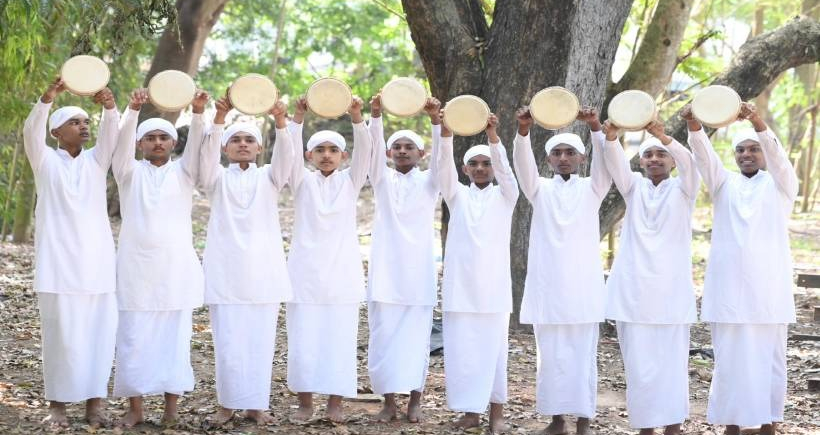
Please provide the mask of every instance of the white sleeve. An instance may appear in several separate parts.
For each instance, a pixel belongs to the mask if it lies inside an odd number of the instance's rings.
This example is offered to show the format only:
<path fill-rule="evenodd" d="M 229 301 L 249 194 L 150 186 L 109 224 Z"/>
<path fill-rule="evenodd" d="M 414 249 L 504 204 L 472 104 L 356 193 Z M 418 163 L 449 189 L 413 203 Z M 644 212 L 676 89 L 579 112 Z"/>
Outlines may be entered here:
<path fill-rule="evenodd" d="M 603 150 L 603 143 L 605 140 L 605 134 L 601 131 L 590 131 L 590 135 L 592 144 L 592 157 L 590 167 L 590 176 L 592 189 L 599 198 L 603 199 L 610 190 L 612 183 L 612 179 L 604 161 Z"/>
<path fill-rule="evenodd" d="M 276 128 L 275 133 L 275 140 L 269 170 L 271 180 L 278 190 L 282 190 L 287 183 L 293 166 L 294 156 L 293 157 L 294 150 L 289 133 L 286 128 Z"/>
<path fill-rule="evenodd" d="M 366 182 L 371 162 L 372 152 L 373 145 L 370 134 L 364 122 L 352 123 L 353 127 L 354 147 L 352 160 L 350 166 L 350 176 L 354 186 L 357 190 L 362 188 Z"/>
<path fill-rule="evenodd" d="M 490 143 L 491 162 L 493 166 L 493 172 L 503 195 L 508 204 L 514 206 L 518 199 L 519 193 L 518 185 L 507 157 L 506 150 L 500 141 L 497 143 Z"/>
<path fill-rule="evenodd" d="M 627 196 L 633 187 L 634 179 L 629 160 L 627 158 L 620 140 L 617 139 L 613 141 L 605 140 L 603 146 L 604 162 L 609 174 L 622 196 Z"/>
<path fill-rule="evenodd" d="M 675 162 L 681 182 L 681 187 L 683 191 L 690 200 L 695 200 L 699 191 L 700 177 L 695 167 L 695 160 L 694 155 L 676 140 L 674 139 L 666 146 Z"/>
<path fill-rule="evenodd" d="M 437 176 L 441 193 L 445 201 L 450 205 L 452 200 L 458 192 L 459 183 L 457 170 L 455 164 L 453 154 L 453 136 L 440 138 L 439 147 L 440 145 L 437 167 Z"/>
<path fill-rule="evenodd" d="M 439 192 L 439 182 L 437 172 L 438 156 L 440 152 L 440 144 L 441 125 L 431 124 L 432 137 L 431 140 L 431 153 L 429 161 L 429 176 L 427 182 L 427 188 L 435 194 Z"/>
<path fill-rule="evenodd" d="M 47 124 L 48 113 L 53 103 L 43 103 L 39 99 L 32 109 L 24 124 L 23 135 L 25 152 L 34 174 L 36 175 L 44 158 L 46 153 L 50 151 L 50 147 L 46 144 Z"/>
<path fill-rule="evenodd" d="M 135 154 L 136 150 L 136 131 L 140 112 L 133 110 L 130 107 L 125 110 L 118 134 L 117 145 L 112 158 L 112 169 L 116 182 L 119 184 L 123 183 L 131 174 L 136 164 Z"/>
<path fill-rule="evenodd" d="M 521 190 L 529 201 L 533 202 L 538 192 L 541 183 L 537 165 L 532 149 L 531 144 L 530 135 L 522 136 L 517 132 L 514 141 L 513 160 L 517 177 L 521 187 Z"/>
<path fill-rule="evenodd" d="M 688 142 L 693 152 L 696 165 L 710 193 L 714 195 L 727 178 L 727 171 L 713 147 L 709 138 L 701 127 L 700 130 L 688 132 Z"/>
<path fill-rule="evenodd" d="M 387 158 L 385 152 L 385 143 L 382 117 L 376 117 L 370 119 L 368 127 L 371 138 L 373 150 L 371 154 L 371 162 L 369 172 L 369 177 L 372 185 L 378 183 L 383 175 L 387 164 Z"/>
<path fill-rule="evenodd" d="M 795 170 L 788 158 L 786 152 L 773 132 L 768 128 L 762 132 L 757 132 L 766 163 L 766 169 L 772 176 L 781 192 L 792 202 L 797 198 L 799 187 L 799 181 Z"/>
<path fill-rule="evenodd" d="M 224 124 L 214 124 L 206 138 L 204 143 L 200 151 L 199 178 L 199 184 L 203 190 L 209 193 L 214 191 L 216 187 L 222 167 L 220 162 L 221 156 L 221 140 L 224 130 Z"/>
<path fill-rule="evenodd" d="M 289 122 L 287 127 L 294 153 L 292 167 L 290 173 L 289 186 L 294 195 L 295 195 L 307 170 L 305 167 L 303 138 L 302 136 L 303 124 L 301 123 Z"/>
<path fill-rule="evenodd" d="M 180 166 L 192 182 L 196 184 L 198 180 L 199 174 L 200 151 L 205 138 L 205 124 L 203 114 L 193 114 L 184 150 L 180 159 Z"/>
<path fill-rule="evenodd" d="M 120 115 L 116 107 L 112 109 L 104 109 L 101 121 L 98 129 L 96 142 L 92 150 L 95 159 L 100 167 L 107 172 L 108 169 L 112 162 L 113 154 L 117 146 L 118 138 Z"/>

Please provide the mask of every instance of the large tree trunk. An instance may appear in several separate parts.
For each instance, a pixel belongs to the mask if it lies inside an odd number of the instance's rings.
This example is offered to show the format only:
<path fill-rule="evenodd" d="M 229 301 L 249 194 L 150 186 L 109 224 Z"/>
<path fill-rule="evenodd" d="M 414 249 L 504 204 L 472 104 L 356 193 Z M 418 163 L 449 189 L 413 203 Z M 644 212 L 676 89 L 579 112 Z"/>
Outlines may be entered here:
<path fill-rule="evenodd" d="M 164 70 L 173 69 L 185 72 L 193 77 L 197 74 L 199 60 L 203 51 L 205 42 L 212 29 L 228 0 L 177 0 L 176 6 L 178 13 L 178 28 L 170 27 L 165 30 L 160 40 L 144 83 L 146 87 L 151 78 L 156 74 Z M 180 112 L 161 112 L 148 102 L 141 110 L 140 120 L 152 117 L 161 117 L 173 122 L 178 118 Z"/>
<path fill-rule="evenodd" d="M 611 67 L 622 29 L 631 6 L 632 0 L 605 1 L 584 0 L 577 2 L 558 0 L 535 2 L 520 0 L 500 0 L 496 2 L 492 28 L 488 28 L 479 1 L 444 1 L 402 0 L 411 34 L 421 58 L 434 96 L 444 101 L 461 94 L 469 93 L 482 97 L 499 116 L 502 138 L 512 138 L 516 131 L 515 110 L 528 102 L 537 91 L 548 86 L 561 85 L 576 93 L 583 105 L 598 107 L 603 103 L 611 72 Z M 515 310 L 511 324 L 518 327 L 518 316 L 526 273 L 531 207 L 522 195 L 517 205 L 513 220 L 510 250 Z M 469 146 L 484 140 L 483 136 L 458 138 L 454 144 L 457 162 Z M 533 143 L 542 144 L 553 133 L 542 129 L 533 129 Z M 577 122 L 571 130 L 588 139 L 588 130 Z M 535 146 L 537 160 L 543 162 L 545 154 L 541 146 Z"/>
<path fill-rule="evenodd" d="M 726 85 L 735 89 L 743 100 L 748 100 L 757 96 L 784 71 L 803 64 L 814 63 L 820 61 L 820 23 L 808 17 L 799 17 L 778 29 L 750 39 L 741 47 L 727 69 L 714 80 L 712 84 Z M 609 195 L 602 205 L 600 212 L 602 234 L 607 233 L 623 213 L 625 206 L 622 198 L 617 195 Z M 676 113 L 666 123 L 668 133 L 682 143 L 686 144 L 687 134 L 686 122 Z M 638 160 L 636 155 L 632 162 L 634 166 Z"/>

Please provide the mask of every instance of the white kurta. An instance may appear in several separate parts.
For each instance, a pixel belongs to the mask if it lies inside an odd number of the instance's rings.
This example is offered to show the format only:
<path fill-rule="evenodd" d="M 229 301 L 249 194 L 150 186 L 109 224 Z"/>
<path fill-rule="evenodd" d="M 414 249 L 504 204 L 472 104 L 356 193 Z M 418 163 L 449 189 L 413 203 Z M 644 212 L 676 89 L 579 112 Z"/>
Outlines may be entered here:
<path fill-rule="evenodd" d="M 543 415 L 573 414 L 589 418 L 594 417 L 597 391 L 597 360 L 598 322 L 604 320 L 605 299 L 603 271 L 599 249 L 600 236 L 598 210 L 611 185 L 611 179 L 603 161 L 603 132 L 591 132 L 592 146 L 592 159 L 589 177 L 582 178 L 574 174 L 566 181 L 559 175 L 549 178 L 541 177 L 531 148 L 530 137 L 516 134 L 513 156 L 517 174 L 522 191 L 533 205 L 533 213 L 528 254 L 528 270 L 522 302 L 520 319 L 521 323 L 534 324 L 538 348 L 537 390 L 536 394 L 537 408 Z M 583 258 L 583 272 L 579 273 L 578 260 Z"/>
<path fill-rule="evenodd" d="M 95 146 L 73 157 L 63 149 L 53 149 L 46 144 L 48 113 L 51 105 L 38 101 L 24 124 L 24 148 L 34 175 L 37 195 L 35 214 L 35 274 L 33 288 L 37 292 L 41 321 L 43 372 L 46 399 L 61 402 L 70 402 L 102 397 L 106 397 L 113 359 L 117 317 L 114 243 L 107 214 L 106 177 L 117 140 L 119 113 L 116 109 L 104 110 Z"/>
<path fill-rule="evenodd" d="M 796 322 L 792 286 L 792 269 L 788 229 L 789 218 L 798 189 L 798 179 L 782 147 L 770 129 L 757 134 L 767 167 L 750 178 L 726 169 L 715 152 L 705 131 L 689 131 L 689 143 L 694 153 L 698 168 L 711 195 L 714 204 L 711 246 L 704 284 L 702 319 L 712 323 L 712 333 L 715 352 L 715 366 L 706 419 L 715 424 L 754 425 L 781 421 L 786 391 L 786 323 Z"/>
<path fill-rule="evenodd" d="M 369 175 L 374 191 L 376 209 L 373 227 L 370 259 L 368 265 L 368 319 L 369 329 L 368 370 L 374 392 L 382 394 L 413 390 L 423 391 L 429 362 L 429 344 L 433 310 L 437 297 L 437 280 L 433 247 L 434 235 L 433 221 L 438 198 L 438 181 L 434 171 L 437 157 L 437 140 L 441 126 L 433 125 L 433 140 L 430 170 L 424 171 L 414 168 L 405 175 L 387 165 L 382 117 L 370 119 L 369 129 L 374 147 Z"/>
<path fill-rule="evenodd" d="M 455 411 L 480 413 L 486 410 L 488 403 L 505 403 L 507 394 L 507 367 L 509 314 L 512 310 L 512 299 L 509 249 L 512 214 L 518 197 L 518 186 L 501 143 L 490 144 L 491 162 L 498 185 L 490 185 L 481 190 L 474 184 L 468 187 L 459 183 L 453 155 L 453 137 L 441 137 L 437 170 L 442 194 L 450 210 L 443 281 L 443 331 L 446 387 L 448 406 Z"/>
<path fill-rule="evenodd" d="M 357 384 L 356 359 L 359 304 L 366 298 L 362 260 L 358 242 L 356 208 L 359 192 L 366 181 L 371 158 L 372 142 L 364 122 L 353 125 L 354 147 L 352 162 L 348 169 L 335 171 L 326 178 L 319 170 L 311 171 L 304 167 L 302 132 L 302 124 L 291 123 L 289 127 L 294 148 L 295 161 L 289 183 L 294 194 L 295 216 L 293 235 L 287 264 L 293 287 L 293 299 L 288 305 L 287 317 L 288 339 L 288 386 L 294 392 L 308 392 L 355 397 Z"/>
<path fill-rule="evenodd" d="M 277 129 L 271 164 L 259 168 L 254 162 L 244 171 L 234 162 L 227 169 L 220 165 L 220 148 L 224 125 L 213 126 L 201 155 L 200 184 L 210 199 L 211 209 L 203 265 L 205 277 L 205 304 L 270 304 L 288 301 L 292 297 L 281 233 L 278 207 L 279 193 L 287 182 L 293 163 L 293 149 L 290 136 L 285 129 Z"/>
<path fill-rule="evenodd" d="M 204 284 L 203 272 L 193 245 L 191 212 L 193 191 L 198 175 L 199 157 L 203 136 L 204 122 L 201 114 L 194 114 L 185 150 L 181 158 L 157 167 L 146 160 L 138 161 L 134 159 L 134 146 L 136 142 L 136 128 L 139 112 L 128 108 L 126 113 L 112 167 L 119 191 L 122 219 L 117 258 L 117 290 L 120 311 L 154 311 L 192 309 L 202 305 Z"/>
<path fill-rule="evenodd" d="M 626 203 L 626 210 L 620 235 L 618 253 L 606 284 L 607 294 L 607 317 L 613 320 L 649 324 L 683 324 L 697 321 L 691 261 L 691 221 L 700 181 L 694 162 L 694 156 L 674 139 L 667 147 L 676 164 L 680 177 L 671 177 L 655 185 L 641 174 L 633 171 L 618 140 L 604 144 L 605 164 Z"/>
<path fill-rule="evenodd" d="M 705 278 L 701 317 L 703 321 L 726 323 L 791 323 L 796 321 L 792 285 L 792 263 L 790 251 L 788 227 L 789 219 L 798 190 L 798 178 L 781 145 L 770 130 L 758 133 L 767 168 L 750 178 L 726 169 L 712 147 L 708 137 L 702 130 L 689 133 L 689 143 L 694 153 L 698 168 L 711 195 L 714 206 L 711 245 Z"/>
<path fill-rule="evenodd" d="M 599 248 L 600 236 L 598 210 L 611 185 L 611 178 L 604 165 L 602 147 L 604 136 L 601 131 L 592 133 L 592 159 L 589 177 L 582 178 L 574 174 L 566 181 L 559 175 L 550 178 L 540 177 L 530 142 L 530 136 L 516 135 L 513 154 L 517 177 L 523 193 L 533 205 L 533 212 L 528 253 L 528 268 L 521 308 L 520 322 L 526 324 L 570 324 L 599 322 L 604 320 L 605 297 L 603 271 Z M 583 259 L 583 273 L 579 273 L 579 259 Z"/>

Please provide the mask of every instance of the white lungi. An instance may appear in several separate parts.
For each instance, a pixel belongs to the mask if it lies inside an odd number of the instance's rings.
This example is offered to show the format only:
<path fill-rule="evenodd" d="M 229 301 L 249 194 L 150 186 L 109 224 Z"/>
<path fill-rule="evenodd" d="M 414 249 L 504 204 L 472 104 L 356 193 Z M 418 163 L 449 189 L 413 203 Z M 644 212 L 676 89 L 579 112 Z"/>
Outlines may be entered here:
<path fill-rule="evenodd" d="M 116 358 L 113 395 L 117 397 L 130 397 L 169 393 L 179 395 L 193 390 L 195 383 L 190 357 L 192 329 L 192 309 L 167 311 L 120 311 L 117 338 Z"/>
<path fill-rule="evenodd" d="M 215 371 L 217 398 L 220 405 L 229 409 L 268 410 L 270 401 L 272 367 L 274 355 L 279 304 L 215 304 L 209 305 L 216 364 Z"/>
<path fill-rule="evenodd" d="M 108 385 L 113 361 L 118 317 L 116 293 L 88 294 L 64 294 L 37 292 L 41 322 L 43 374 L 46 400 L 60 402 L 76 402 L 94 398 L 105 398 L 108 394 Z"/>
<path fill-rule="evenodd" d="M 597 348 L 599 333 L 599 323 L 583 323 L 579 324 L 533 324 L 536 339 L 538 358 L 537 374 L 536 407 L 539 413 L 550 416 L 568 414 L 592 419 L 595 415 L 597 393 Z"/>
<path fill-rule="evenodd" d="M 360 303 L 343 304 L 324 304 L 288 303 L 286 322 L 288 338 L 288 389 L 298 393 L 307 392 L 356 398 L 357 392 L 357 340 Z"/>
<path fill-rule="evenodd" d="M 784 404 L 787 388 L 786 355 L 787 337 L 787 324 L 747 324 L 711 323 L 711 332 L 715 358 L 715 363 L 707 410 L 707 421 L 712 424 L 723 425 L 755 426 L 783 421 Z"/>
<path fill-rule="evenodd" d="M 616 325 L 626 376 L 626 394 L 629 423 L 632 428 L 652 428 L 683 423 L 689 414 L 689 400 L 688 354 L 690 338 L 690 324 L 649 324 L 617 321 Z"/>
<path fill-rule="evenodd" d="M 368 352 L 368 370 L 374 393 L 383 394 L 411 391 L 423 391 L 429 363 L 429 347 L 433 316 L 433 307 L 421 305 L 406 305 L 376 302 L 369 302 L 368 307 L 369 341 Z"/>
<path fill-rule="evenodd" d="M 509 313 L 471 313 L 446 311 L 443 315 L 443 330 L 445 381 L 448 407 L 453 411 L 462 412 L 481 413 L 485 412 L 489 403 L 504 404 L 507 400 L 507 369 L 508 347 Z"/>

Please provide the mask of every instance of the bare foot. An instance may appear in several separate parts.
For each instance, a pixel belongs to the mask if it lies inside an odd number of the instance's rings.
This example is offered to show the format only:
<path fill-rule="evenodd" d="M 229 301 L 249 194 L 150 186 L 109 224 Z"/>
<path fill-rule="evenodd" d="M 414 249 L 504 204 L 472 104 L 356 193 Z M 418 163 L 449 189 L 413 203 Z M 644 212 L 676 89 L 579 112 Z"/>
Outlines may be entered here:
<path fill-rule="evenodd" d="M 576 435 L 593 435 L 593 432 L 589 429 L 590 423 L 590 418 L 578 417 L 576 424 Z"/>
<path fill-rule="evenodd" d="M 420 403 L 412 403 L 412 402 L 408 404 L 407 412 L 407 416 L 408 422 L 413 423 L 417 423 L 421 422 L 423 415 Z"/>
<path fill-rule="evenodd" d="M 727 425 L 724 434 L 727 435 L 740 435 L 740 427 L 737 425 Z"/>
<path fill-rule="evenodd" d="M 117 426 L 131 428 L 139 424 L 144 422 L 144 417 L 142 407 L 136 408 L 132 406 L 128 410 L 126 414 L 117 422 Z"/>
<path fill-rule="evenodd" d="M 457 428 L 466 429 L 474 427 L 478 427 L 480 424 L 480 414 L 476 413 L 466 413 L 459 419 L 453 423 L 453 427 Z"/>
<path fill-rule="evenodd" d="M 247 410 L 243 412 L 242 411 L 241 416 L 245 419 L 253 421 L 260 426 L 269 425 L 275 423 L 275 419 L 268 412 L 260 410 Z"/>
<path fill-rule="evenodd" d="M 397 419 L 398 411 L 396 405 L 385 402 L 382 408 L 379 413 L 375 417 L 376 421 L 384 423 L 385 422 L 389 422 Z"/>
<path fill-rule="evenodd" d="M 308 421 L 312 418 L 314 413 L 314 409 L 312 405 L 304 405 L 300 404 L 298 408 L 288 419 L 293 423 L 300 424 Z"/>
<path fill-rule="evenodd" d="M 551 423 L 547 427 L 544 432 L 545 435 L 563 435 L 568 433 L 566 425 L 566 421 L 562 415 L 553 416 Z"/>
<path fill-rule="evenodd" d="M 66 414 L 65 404 L 61 402 L 51 402 L 49 408 L 49 415 L 42 420 L 42 424 L 52 430 L 62 428 L 66 428 L 69 426 Z"/>
<path fill-rule="evenodd" d="M 490 432 L 493 434 L 498 434 L 507 432 L 511 429 L 506 423 L 503 416 L 503 404 L 490 402 L 490 409 L 489 418 Z"/>
<path fill-rule="evenodd" d="M 666 426 L 664 431 L 664 435 L 680 435 L 681 433 L 681 424 L 673 424 L 675 425 L 670 425 Z"/>
<path fill-rule="evenodd" d="M 505 420 L 502 417 L 491 422 L 490 423 L 490 434 L 499 434 L 508 433 L 511 429 L 510 425 L 506 424 Z"/>
<path fill-rule="evenodd" d="M 337 395 L 330 395 L 328 399 L 327 405 L 326 416 L 331 422 L 336 423 L 344 423 L 345 421 L 342 410 L 342 397 Z"/>
<path fill-rule="evenodd" d="M 102 410 L 102 406 L 101 399 L 97 398 L 86 400 L 86 405 L 85 418 L 91 428 L 98 428 L 109 425 L 110 421 L 106 414 Z"/>
<path fill-rule="evenodd" d="M 177 406 L 179 395 L 174 394 L 170 393 L 165 393 L 164 396 L 165 402 L 164 411 L 163 415 L 161 419 L 161 425 L 167 428 L 175 427 L 179 422 L 179 418 L 177 410 Z"/>
<path fill-rule="evenodd" d="M 220 406 L 219 410 L 217 412 L 209 421 L 210 425 L 213 427 L 220 427 L 224 425 L 230 421 L 234 416 L 234 410 Z"/>

